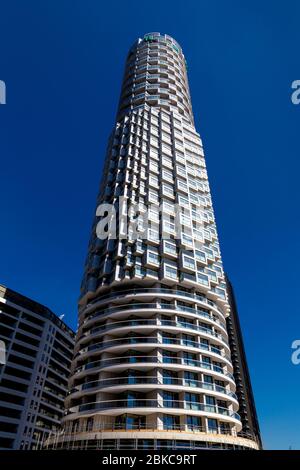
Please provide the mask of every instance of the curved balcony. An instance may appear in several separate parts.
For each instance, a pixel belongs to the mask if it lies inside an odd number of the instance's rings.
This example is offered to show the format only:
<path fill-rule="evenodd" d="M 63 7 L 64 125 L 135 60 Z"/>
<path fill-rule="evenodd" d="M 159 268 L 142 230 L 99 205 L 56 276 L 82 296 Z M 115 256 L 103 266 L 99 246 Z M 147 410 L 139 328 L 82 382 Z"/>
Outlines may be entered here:
<path fill-rule="evenodd" d="M 136 413 L 149 414 L 163 411 L 164 413 L 177 414 L 188 414 L 211 417 L 214 417 L 228 421 L 232 421 L 239 426 L 241 430 L 241 419 L 238 413 L 216 405 L 208 405 L 201 403 L 187 401 L 158 399 L 119 399 L 115 400 L 103 401 L 87 403 L 72 407 L 68 411 L 68 413 L 74 413 L 99 412 L 102 414 L 109 413 L 111 416 L 120 414 L 126 412 Z"/>
<path fill-rule="evenodd" d="M 163 366 L 165 368 L 176 370 L 198 370 L 201 372 L 207 373 L 207 371 L 213 375 L 219 377 L 223 380 L 225 378 L 235 385 L 234 379 L 233 375 L 229 372 L 216 365 L 186 358 L 176 358 L 169 356 L 164 356 L 160 357 L 156 356 L 134 356 L 126 357 L 122 357 L 110 358 L 88 363 L 75 369 L 75 373 L 71 378 L 71 380 L 76 378 L 80 375 L 84 375 L 89 371 L 92 373 L 108 368 L 112 371 L 126 369 L 130 366 L 130 368 L 140 368 L 144 369 L 147 365 L 149 368 L 158 367 L 158 364 Z"/>
<path fill-rule="evenodd" d="M 161 339 L 156 337 L 142 336 L 138 337 L 122 337 L 93 344 L 81 349 L 77 354 L 76 359 L 80 358 L 81 359 L 86 356 L 90 356 L 98 353 L 110 350 L 111 352 L 116 351 L 122 352 L 122 350 L 126 351 L 130 346 L 134 345 L 135 349 L 139 349 L 143 350 L 157 347 L 161 347 L 175 351 L 181 350 L 185 351 L 196 352 L 194 351 L 216 354 L 230 367 L 233 367 L 228 357 L 225 357 L 224 353 L 218 349 L 210 345 L 205 344 L 190 340 L 173 338 L 163 338 Z"/>
<path fill-rule="evenodd" d="M 192 324 L 188 322 L 181 321 L 163 320 L 153 319 L 155 320 L 142 320 L 138 319 L 136 320 L 132 319 L 113 323 L 110 323 L 93 328 L 80 336 L 77 341 L 77 350 L 79 345 L 97 337 L 99 337 L 112 331 L 116 334 L 118 333 L 124 332 L 124 334 L 129 331 L 144 330 L 142 331 L 156 330 L 161 332 L 166 331 L 171 331 L 180 332 L 183 330 L 191 334 L 199 333 L 205 336 L 211 336 L 213 340 L 218 339 L 217 343 L 224 342 L 223 346 L 226 346 L 229 352 L 226 339 L 220 334 L 215 332 L 209 328 L 206 328 L 202 326 Z M 216 354 L 219 354 L 230 359 L 229 354 L 221 353 L 216 346 L 215 349 Z"/>
<path fill-rule="evenodd" d="M 179 290 L 175 290 L 164 288 L 141 288 L 139 289 L 134 289 L 128 290 L 121 292 L 113 292 L 109 294 L 101 295 L 101 297 L 90 301 L 81 313 L 85 314 L 90 312 L 103 303 L 107 303 L 111 300 L 116 300 L 126 298 L 130 299 L 132 297 L 145 296 L 147 297 L 154 296 L 158 297 L 160 295 L 174 299 L 175 298 L 183 300 L 187 299 L 192 300 L 207 308 L 215 310 L 216 313 L 220 315 L 223 324 L 226 324 L 223 310 L 213 301 L 209 299 L 202 295 L 194 293 Z"/>
<path fill-rule="evenodd" d="M 174 387 L 178 390 L 187 388 L 191 391 L 212 392 L 216 394 L 228 397 L 236 401 L 237 403 L 237 397 L 235 393 L 225 388 L 214 383 L 204 382 L 196 380 L 190 379 L 167 377 L 157 378 L 159 377 L 139 376 L 131 376 L 129 377 L 117 377 L 87 382 L 86 382 L 71 389 L 69 396 L 75 397 L 81 394 L 83 391 L 92 393 L 96 390 L 101 390 L 108 389 L 112 390 L 117 388 L 126 386 L 126 389 L 141 385 L 150 385 L 160 386 L 165 389 L 173 389 Z"/>
<path fill-rule="evenodd" d="M 158 313 L 156 312 L 166 313 L 170 310 L 170 313 L 177 312 L 184 314 L 188 314 L 195 318 L 199 317 L 212 323 L 216 323 L 220 329 L 221 329 L 226 333 L 226 329 L 217 321 L 206 312 L 192 308 L 179 305 L 179 306 L 163 304 L 159 305 L 155 303 L 147 304 L 149 303 L 137 303 L 135 304 L 129 304 L 119 305 L 115 307 L 111 307 L 107 308 L 100 312 L 95 313 L 86 318 L 83 324 L 86 328 L 89 324 L 93 324 L 97 318 L 102 320 L 107 318 L 107 317 L 111 318 L 119 315 L 114 315 L 117 314 L 127 315 L 134 311 L 140 311 L 144 312 L 146 311 L 153 312 Z M 227 337 L 225 337 L 220 333 L 210 332 L 211 335 L 222 340 L 227 345 Z M 203 332 L 206 328 L 201 327 Z M 208 327 L 206 331 L 210 331 Z"/>
<path fill-rule="evenodd" d="M 187 318 L 199 318 L 218 328 L 226 335 L 222 340 L 227 343 L 227 332 L 224 324 L 205 311 L 184 306 L 178 305 L 178 306 L 166 304 L 146 303 L 140 303 L 132 304 L 130 303 L 107 308 L 99 312 L 96 312 L 89 316 L 85 319 L 82 326 L 87 327 L 91 324 L 95 323 L 98 320 L 104 320 L 109 317 L 109 318 L 118 317 L 118 314 L 126 315 L 131 313 L 133 311 L 140 311 L 150 313 L 157 313 L 159 312 L 163 314 L 170 312 L 170 313 L 177 312 L 187 315 Z M 221 332 L 218 337 L 222 337 Z M 204 327 L 202 327 L 204 331 Z"/>

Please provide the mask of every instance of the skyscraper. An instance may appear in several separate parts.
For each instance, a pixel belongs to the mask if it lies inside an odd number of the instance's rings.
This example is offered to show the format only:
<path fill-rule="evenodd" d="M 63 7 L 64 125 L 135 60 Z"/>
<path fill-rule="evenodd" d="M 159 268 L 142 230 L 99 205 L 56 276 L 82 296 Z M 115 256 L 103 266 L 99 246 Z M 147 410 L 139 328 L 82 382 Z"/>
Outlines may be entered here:
<path fill-rule="evenodd" d="M 115 127 L 109 141 L 102 182 L 97 202 L 98 206 L 89 246 L 79 305 L 79 325 L 72 368 L 71 389 L 66 402 L 67 410 L 61 435 L 55 438 L 56 446 L 75 448 L 123 449 L 152 448 L 259 448 L 258 436 L 243 433 L 232 363 L 226 321 L 230 311 L 201 139 L 195 128 L 184 55 L 179 44 L 171 36 L 151 33 L 136 41 L 128 53 Z"/>
<path fill-rule="evenodd" d="M 27 449 L 36 449 L 49 433 L 59 429 L 64 412 L 64 400 L 66 396 L 68 380 L 73 352 L 75 333 L 60 319 L 46 307 L 0 284 L 0 339 L 5 350 L 5 356 L 0 367 L 0 449 L 10 450 Z"/>

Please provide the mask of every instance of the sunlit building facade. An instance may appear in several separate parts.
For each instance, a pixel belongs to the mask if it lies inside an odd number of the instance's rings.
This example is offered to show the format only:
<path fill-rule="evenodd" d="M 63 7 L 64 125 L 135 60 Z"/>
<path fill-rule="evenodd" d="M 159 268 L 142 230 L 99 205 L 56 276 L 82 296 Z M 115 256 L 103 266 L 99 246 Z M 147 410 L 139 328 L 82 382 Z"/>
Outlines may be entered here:
<path fill-rule="evenodd" d="M 171 36 L 151 33 L 136 41 L 130 50 L 127 58 L 116 122 L 110 138 L 97 204 L 113 205 L 116 216 L 111 226 L 115 227 L 116 235 L 102 240 L 97 230 L 107 215 L 97 210 L 89 246 L 79 305 L 79 328 L 76 341 L 69 395 L 66 401 L 67 410 L 61 434 L 47 443 L 56 447 L 109 449 L 178 448 L 259 448 L 259 442 L 256 435 L 244 432 L 238 411 L 239 407 L 226 322 L 230 310 L 201 138 L 195 128 L 187 76 L 186 62 L 180 46 Z M 127 209 L 134 204 L 134 212 Z M 148 222 L 145 229 L 145 212 Z"/>

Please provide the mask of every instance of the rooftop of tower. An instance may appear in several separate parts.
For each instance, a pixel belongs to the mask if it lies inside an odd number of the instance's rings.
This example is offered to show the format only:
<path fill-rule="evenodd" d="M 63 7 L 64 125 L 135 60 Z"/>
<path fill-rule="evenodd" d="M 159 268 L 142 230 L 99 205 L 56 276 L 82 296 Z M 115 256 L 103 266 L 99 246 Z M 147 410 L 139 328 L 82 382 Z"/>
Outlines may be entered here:
<path fill-rule="evenodd" d="M 178 42 L 172 37 L 166 34 L 164 34 L 157 32 L 149 32 L 151 33 L 147 33 L 143 36 L 142 40 L 147 41 L 154 41 L 152 42 L 159 41 L 161 37 L 163 39 L 170 42 L 171 44 L 175 46 L 182 52 L 182 49 Z"/>
<path fill-rule="evenodd" d="M 126 61 L 118 110 L 117 119 L 121 118 L 127 113 L 135 109 L 138 109 L 146 105 L 169 111 L 173 111 L 185 116 L 193 123 L 194 121 L 190 94 L 188 82 L 186 61 L 183 53 L 181 47 L 175 39 L 168 35 L 157 32 L 150 32 L 138 38 L 129 50 Z"/>
<path fill-rule="evenodd" d="M 180 45 L 172 36 L 158 32 L 150 32 L 148 33 L 147 33 L 135 40 L 129 52 L 139 44 L 142 42 L 154 42 L 165 41 L 172 45 L 177 52 L 180 52 L 183 56 L 183 52 L 182 49 Z"/>

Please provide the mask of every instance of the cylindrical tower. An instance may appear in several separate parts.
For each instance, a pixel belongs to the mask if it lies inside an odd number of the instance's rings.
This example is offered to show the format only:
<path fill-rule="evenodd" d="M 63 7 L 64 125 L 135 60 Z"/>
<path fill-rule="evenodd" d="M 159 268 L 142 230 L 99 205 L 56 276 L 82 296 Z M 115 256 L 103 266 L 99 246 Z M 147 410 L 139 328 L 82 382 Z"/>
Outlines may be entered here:
<path fill-rule="evenodd" d="M 193 124 L 193 116 L 186 69 L 186 62 L 180 46 L 174 39 L 166 35 L 162 36 L 158 33 L 151 33 L 144 36 L 143 40 L 139 39 L 130 50 L 127 58 L 117 117 L 117 121 L 133 110 L 144 106 L 145 104 L 169 111 L 173 111 L 185 117 Z"/>
<path fill-rule="evenodd" d="M 115 127 L 109 141 L 105 166 L 97 204 L 112 204 L 115 210 L 116 236 L 100 240 L 97 228 L 107 215 L 98 211 L 92 231 L 79 305 L 79 325 L 63 433 L 54 439 L 57 447 L 110 449 L 123 448 L 258 448 L 255 436 L 243 435 L 238 403 L 226 325 L 229 306 L 201 140 L 195 130 L 184 55 L 178 43 L 172 37 L 151 32 L 135 43 L 128 54 Z M 124 215 L 119 196 L 127 205 L 134 204 L 137 209 L 134 215 L 125 212 L 126 223 L 119 218 Z M 125 237 L 125 229 L 132 221 L 138 232 L 130 228 Z M 149 222 L 146 229 L 143 224 L 145 211 Z"/>

